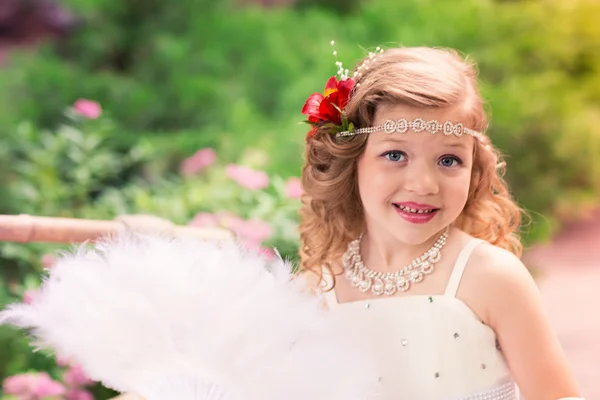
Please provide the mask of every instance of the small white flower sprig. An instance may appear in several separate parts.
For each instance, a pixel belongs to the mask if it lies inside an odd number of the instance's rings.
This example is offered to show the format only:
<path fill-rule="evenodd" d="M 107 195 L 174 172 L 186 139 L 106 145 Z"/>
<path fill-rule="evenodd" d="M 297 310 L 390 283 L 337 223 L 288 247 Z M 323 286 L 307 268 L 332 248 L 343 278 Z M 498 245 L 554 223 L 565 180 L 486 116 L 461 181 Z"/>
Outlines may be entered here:
<path fill-rule="evenodd" d="M 368 58 L 360 65 L 354 73 L 352 78 L 355 80 L 359 79 L 363 75 L 363 70 L 369 70 L 369 65 L 376 61 L 377 59 L 382 57 L 382 54 L 385 50 L 378 45 L 374 52 L 369 52 Z M 333 48 L 333 54 L 336 59 L 336 65 L 338 68 L 337 74 L 341 80 L 348 79 L 349 70 L 344 68 L 342 62 L 337 59 L 337 52 L 335 49 L 335 42 L 333 39 L 330 43 Z M 355 86 L 359 86 L 358 82 Z"/>
<path fill-rule="evenodd" d="M 340 80 L 344 80 L 348 78 L 348 76 L 349 70 L 343 68 L 343 63 L 337 59 L 337 52 L 335 49 L 335 42 L 333 39 L 330 43 L 333 48 L 333 54 L 336 60 L 336 63 L 335 63 L 338 68 L 337 74 L 340 78 Z"/>

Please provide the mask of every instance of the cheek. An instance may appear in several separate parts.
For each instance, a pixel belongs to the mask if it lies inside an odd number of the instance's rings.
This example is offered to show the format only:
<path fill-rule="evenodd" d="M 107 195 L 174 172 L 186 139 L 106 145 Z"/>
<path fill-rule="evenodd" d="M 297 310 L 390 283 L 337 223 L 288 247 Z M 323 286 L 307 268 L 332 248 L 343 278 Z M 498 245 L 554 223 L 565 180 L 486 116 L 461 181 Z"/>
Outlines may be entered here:
<path fill-rule="evenodd" d="M 364 204 L 370 202 L 368 201 L 369 197 L 368 194 L 372 192 L 373 180 L 368 178 L 371 177 L 372 179 L 372 171 L 369 170 L 368 166 L 363 163 L 359 163 L 357 171 L 357 179 L 359 194 L 363 203 Z"/>
<path fill-rule="evenodd" d="M 383 190 L 390 185 L 388 181 L 382 172 L 377 166 L 375 162 L 360 160 L 357 166 L 357 174 L 359 194 L 364 204 L 368 204 L 374 201 L 375 198 L 381 195 L 382 191 Z"/>
<path fill-rule="evenodd" d="M 464 207 L 468 198 L 471 181 L 471 174 L 470 170 L 452 178 L 445 183 L 444 193 L 447 201 L 453 203 L 457 206 Z"/>

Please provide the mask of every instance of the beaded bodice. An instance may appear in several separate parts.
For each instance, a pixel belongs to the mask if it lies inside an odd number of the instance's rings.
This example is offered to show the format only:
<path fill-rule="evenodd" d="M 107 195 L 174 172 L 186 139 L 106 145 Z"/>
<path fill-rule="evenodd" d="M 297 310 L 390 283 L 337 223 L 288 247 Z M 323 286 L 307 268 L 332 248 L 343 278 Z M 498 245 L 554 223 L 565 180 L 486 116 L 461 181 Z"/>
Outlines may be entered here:
<path fill-rule="evenodd" d="M 396 400 L 400 399 L 425 400 L 518 400 L 519 395 L 492 328 L 484 324 L 468 306 L 455 296 L 468 256 L 478 242 L 473 241 L 466 246 L 459 256 L 444 295 L 419 295 L 378 298 L 338 304 L 334 291 L 325 294 L 333 318 L 338 318 L 358 335 L 373 355 L 379 379 L 379 389 L 372 400 Z"/>

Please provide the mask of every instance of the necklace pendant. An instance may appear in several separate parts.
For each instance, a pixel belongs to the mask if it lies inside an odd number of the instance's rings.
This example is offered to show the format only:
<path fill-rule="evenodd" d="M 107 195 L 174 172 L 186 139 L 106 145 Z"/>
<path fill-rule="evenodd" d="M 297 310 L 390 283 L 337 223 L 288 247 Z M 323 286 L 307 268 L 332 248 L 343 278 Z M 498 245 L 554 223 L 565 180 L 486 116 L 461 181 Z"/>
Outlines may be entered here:
<path fill-rule="evenodd" d="M 384 292 L 384 285 L 383 281 L 379 278 L 375 278 L 377 279 L 374 279 L 373 284 L 371 289 L 372 293 L 378 296 L 382 295 Z"/>
<path fill-rule="evenodd" d="M 434 264 L 428 261 L 424 261 L 422 264 L 421 269 L 422 273 L 426 275 L 427 275 L 431 274 L 434 270 Z"/>
<path fill-rule="evenodd" d="M 349 252 L 345 252 L 342 257 L 342 261 L 343 265 L 347 266 L 350 265 L 350 260 L 351 262 L 352 254 Z"/>
<path fill-rule="evenodd" d="M 437 249 L 432 249 L 429 258 L 428 256 L 428 261 L 431 263 L 437 263 L 441 258 L 441 252 L 436 248 Z"/>
<path fill-rule="evenodd" d="M 423 274 L 421 271 L 415 270 L 416 271 L 412 271 L 410 275 L 410 279 L 412 282 L 413 283 L 418 283 L 422 281 L 423 279 Z"/>
<path fill-rule="evenodd" d="M 356 288 L 360 286 L 361 284 L 361 276 L 355 271 L 354 270 L 351 274 L 351 285 Z"/>
<path fill-rule="evenodd" d="M 395 294 L 397 290 L 397 286 L 394 282 L 389 279 L 386 279 L 384 285 L 384 294 L 389 296 Z"/>
<path fill-rule="evenodd" d="M 410 288 L 411 284 L 409 280 L 404 277 L 400 277 L 397 282 L 397 289 L 403 292 L 405 292 Z"/>
<path fill-rule="evenodd" d="M 372 286 L 372 282 L 371 278 L 365 277 L 361 280 L 361 281 L 358 288 L 360 291 L 364 293 L 370 290 Z"/>

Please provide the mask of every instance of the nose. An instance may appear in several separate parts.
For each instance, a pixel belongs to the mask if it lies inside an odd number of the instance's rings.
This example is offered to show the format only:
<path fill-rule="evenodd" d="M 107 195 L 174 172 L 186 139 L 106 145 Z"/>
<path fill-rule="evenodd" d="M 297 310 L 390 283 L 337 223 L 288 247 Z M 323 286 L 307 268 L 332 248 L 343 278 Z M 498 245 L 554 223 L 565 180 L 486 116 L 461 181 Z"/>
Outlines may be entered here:
<path fill-rule="evenodd" d="M 427 164 L 429 163 L 421 162 L 413 162 L 406 174 L 405 186 L 405 190 L 412 192 L 420 196 L 434 195 L 439 193 L 439 189 L 438 172 L 436 167 Z"/>

